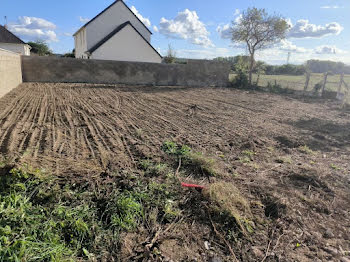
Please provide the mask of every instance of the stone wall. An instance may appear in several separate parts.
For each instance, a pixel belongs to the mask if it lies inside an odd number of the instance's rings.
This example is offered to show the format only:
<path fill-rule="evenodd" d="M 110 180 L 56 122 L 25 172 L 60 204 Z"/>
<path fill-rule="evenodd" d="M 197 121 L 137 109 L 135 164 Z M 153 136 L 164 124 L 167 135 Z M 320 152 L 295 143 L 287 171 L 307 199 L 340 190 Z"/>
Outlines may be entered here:
<path fill-rule="evenodd" d="M 202 60 L 188 60 L 188 64 L 164 64 L 136 62 L 109 61 L 101 60 L 92 60 L 68 58 L 40 57 L 22 57 L 23 82 L 55 82 L 78 83 L 117 84 L 140 85 L 173 86 L 227 86 L 228 82 L 230 68 L 228 64 L 218 62 Z"/>
<path fill-rule="evenodd" d="M 3 49 L 0 49 L 0 98 L 17 86 L 22 83 L 21 60 L 21 59 L 20 55 Z"/>

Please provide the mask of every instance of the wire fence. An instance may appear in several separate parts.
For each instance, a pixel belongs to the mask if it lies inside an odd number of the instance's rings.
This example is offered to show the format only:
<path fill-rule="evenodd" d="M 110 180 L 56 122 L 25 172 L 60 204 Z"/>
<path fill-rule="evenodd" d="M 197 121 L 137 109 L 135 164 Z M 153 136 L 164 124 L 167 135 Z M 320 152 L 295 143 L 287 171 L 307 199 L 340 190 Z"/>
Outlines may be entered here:
<path fill-rule="evenodd" d="M 261 75 L 253 74 L 253 84 L 261 87 L 265 87 L 278 86 L 278 87 L 293 90 L 313 92 L 318 93 L 322 95 L 332 93 L 332 98 L 336 98 L 343 101 L 350 101 L 350 75 L 343 75 L 321 74 L 312 73 L 308 75 L 300 75 L 296 76 L 290 75 Z M 230 80 L 233 80 L 235 78 L 236 74 L 230 74 Z"/>
<path fill-rule="evenodd" d="M 258 81 L 258 86 L 265 87 L 269 85 L 273 85 L 277 84 L 283 88 L 286 88 L 296 90 L 304 90 L 306 82 L 306 75 L 293 76 L 291 75 L 260 75 L 258 80 L 258 75 L 254 74 L 253 77 L 253 81 L 254 85 Z M 341 79 L 341 75 L 328 75 L 325 90 L 332 91 L 338 91 L 339 84 Z M 312 91 L 317 84 L 323 84 L 324 76 L 323 74 L 311 74 L 309 84 L 307 90 Z M 344 75 L 344 82 L 350 87 L 350 75 Z M 231 81 L 236 75 L 231 73 L 230 77 Z"/>

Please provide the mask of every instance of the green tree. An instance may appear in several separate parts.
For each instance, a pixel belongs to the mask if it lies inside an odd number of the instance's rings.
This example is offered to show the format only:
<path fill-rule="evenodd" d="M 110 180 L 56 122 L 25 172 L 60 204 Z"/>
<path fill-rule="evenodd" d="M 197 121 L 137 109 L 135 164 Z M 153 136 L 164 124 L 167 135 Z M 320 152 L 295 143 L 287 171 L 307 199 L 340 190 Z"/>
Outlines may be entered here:
<path fill-rule="evenodd" d="M 38 40 L 34 42 L 28 42 L 28 45 L 30 45 L 32 49 L 31 48 L 31 52 L 39 55 L 40 56 L 52 55 L 52 52 L 49 47 L 47 43 L 46 42 L 41 40 Z"/>
<path fill-rule="evenodd" d="M 75 49 L 73 49 L 72 52 L 68 53 L 66 53 L 62 56 L 64 57 L 73 58 L 75 58 Z"/>
<path fill-rule="evenodd" d="M 244 43 L 247 47 L 250 56 L 249 67 L 249 84 L 252 85 L 252 75 L 254 67 L 255 57 L 256 52 L 262 49 L 267 48 L 278 42 L 286 37 L 286 32 L 289 27 L 285 19 L 278 15 L 270 15 L 263 9 L 249 8 L 243 12 L 241 18 L 236 21 L 233 21 L 232 30 L 232 41 L 235 43 Z"/>

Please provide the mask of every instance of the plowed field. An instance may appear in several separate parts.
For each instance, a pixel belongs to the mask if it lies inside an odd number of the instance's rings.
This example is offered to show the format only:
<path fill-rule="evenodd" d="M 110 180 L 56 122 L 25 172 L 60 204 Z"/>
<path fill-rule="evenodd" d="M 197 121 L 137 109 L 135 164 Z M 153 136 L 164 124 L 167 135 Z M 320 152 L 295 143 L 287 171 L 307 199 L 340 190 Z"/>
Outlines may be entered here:
<path fill-rule="evenodd" d="M 50 84 L 29 83 L 23 84 L 0 100 L 0 154 L 18 163 L 46 169 L 57 175 L 68 179 L 91 178 L 103 172 L 137 169 L 141 159 L 163 160 L 164 155 L 160 146 L 167 140 L 190 146 L 195 150 L 216 159 L 224 178 L 217 177 L 212 180 L 183 177 L 184 181 L 208 184 L 214 181 L 224 181 L 235 184 L 250 202 L 261 201 L 265 207 L 265 216 L 274 217 L 270 225 L 257 229 L 257 236 L 248 240 L 249 244 L 234 248 L 237 257 L 243 261 L 323 261 L 345 259 L 350 249 L 350 112 L 339 108 L 335 102 L 230 89 L 206 88 L 135 87 L 71 84 Z M 184 251 L 183 257 L 173 256 L 174 261 L 192 257 Z M 271 206 L 280 211 L 275 213 L 268 211 Z M 220 257 L 228 253 L 216 251 Z"/>

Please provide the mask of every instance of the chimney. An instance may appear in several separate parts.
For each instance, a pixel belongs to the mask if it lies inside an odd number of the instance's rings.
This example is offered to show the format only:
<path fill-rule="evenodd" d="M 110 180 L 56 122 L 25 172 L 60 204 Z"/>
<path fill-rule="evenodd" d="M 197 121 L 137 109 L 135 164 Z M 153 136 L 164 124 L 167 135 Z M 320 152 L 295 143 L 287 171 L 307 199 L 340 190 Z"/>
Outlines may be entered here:
<path fill-rule="evenodd" d="M 5 21 L 4 28 L 7 29 L 8 29 L 7 22 L 7 16 L 4 17 Z"/>

